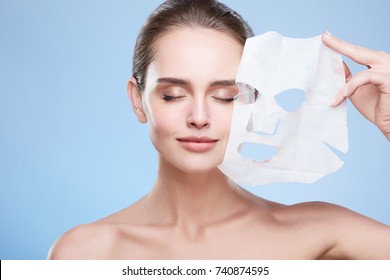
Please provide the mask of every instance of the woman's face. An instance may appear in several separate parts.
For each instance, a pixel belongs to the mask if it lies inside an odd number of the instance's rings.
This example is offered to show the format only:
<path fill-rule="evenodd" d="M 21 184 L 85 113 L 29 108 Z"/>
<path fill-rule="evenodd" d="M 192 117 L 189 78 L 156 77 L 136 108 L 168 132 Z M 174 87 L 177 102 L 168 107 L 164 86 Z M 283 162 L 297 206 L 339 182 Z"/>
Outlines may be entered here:
<path fill-rule="evenodd" d="M 146 85 L 143 100 L 149 125 L 151 140 L 158 151 L 161 159 L 175 166 L 185 172 L 205 172 L 217 167 L 223 160 L 230 129 L 233 103 L 233 99 L 238 92 L 235 82 L 236 73 L 243 48 L 236 40 L 224 33 L 209 29 L 199 28 L 177 28 L 163 36 L 156 44 L 156 58 L 149 66 L 146 81 Z"/>

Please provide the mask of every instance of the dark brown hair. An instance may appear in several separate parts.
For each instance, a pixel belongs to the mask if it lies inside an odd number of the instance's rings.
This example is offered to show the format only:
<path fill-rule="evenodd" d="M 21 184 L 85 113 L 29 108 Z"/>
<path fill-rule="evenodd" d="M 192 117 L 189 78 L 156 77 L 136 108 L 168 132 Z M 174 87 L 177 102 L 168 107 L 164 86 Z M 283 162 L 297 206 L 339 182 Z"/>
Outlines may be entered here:
<path fill-rule="evenodd" d="M 136 80 L 138 88 L 143 91 L 145 87 L 145 79 L 148 66 L 153 61 L 155 54 L 155 43 L 160 38 L 168 31 L 176 27 L 191 27 L 198 26 L 212 29 L 226 33 L 234 38 L 243 45 L 248 37 L 253 36 L 253 31 L 238 13 L 220 2 L 213 0 L 167 0 L 159 6 L 156 9 L 148 18 L 141 30 L 138 36 L 135 47 L 133 59 L 133 76 Z"/>

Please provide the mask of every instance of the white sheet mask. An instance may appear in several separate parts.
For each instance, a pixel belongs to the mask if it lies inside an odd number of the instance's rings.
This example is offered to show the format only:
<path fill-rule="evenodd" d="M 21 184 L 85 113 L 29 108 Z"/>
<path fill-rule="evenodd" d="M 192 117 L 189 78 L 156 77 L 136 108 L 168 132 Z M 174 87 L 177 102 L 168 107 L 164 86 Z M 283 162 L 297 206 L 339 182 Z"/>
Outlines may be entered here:
<path fill-rule="evenodd" d="M 304 39 L 300 39 L 284 37 L 276 32 L 269 32 L 264 34 L 250 38 L 246 42 L 236 78 L 240 88 L 239 95 L 234 105 L 231 129 L 224 160 L 219 169 L 237 183 L 249 186 L 279 182 L 298 182 L 311 183 L 328 174 L 337 170 L 342 166 L 343 162 L 327 145 L 344 152 L 348 151 L 348 140 L 346 120 L 346 107 L 345 102 L 336 108 L 329 106 L 345 82 L 344 72 L 341 55 L 324 46 L 320 36 Z M 305 92 L 305 100 L 299 108 L 291 112 L 286 111 L 277 101 L 278 94 L 290 89 L 299 89 Z M 259 148 L 266 145 L 275 149 L 275 154 L 268 159 L 257 161 L 252 157 L 245 157 L 240 154 L 243 145 L 250 144 Z M 255 92 L 251 89 L 256 89 L 259 94 L 255 102 L 249 102 Z"/>

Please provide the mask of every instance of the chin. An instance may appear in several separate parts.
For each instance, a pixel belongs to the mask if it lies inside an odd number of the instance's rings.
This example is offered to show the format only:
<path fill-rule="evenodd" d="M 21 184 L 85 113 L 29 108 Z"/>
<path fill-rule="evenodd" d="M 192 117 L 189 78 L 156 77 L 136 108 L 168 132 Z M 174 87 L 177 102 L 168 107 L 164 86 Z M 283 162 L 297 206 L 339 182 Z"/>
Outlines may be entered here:
<path fill-rule="evenodd" d="M 218 167 L 221 163 L 222 162 L 217 162 L 213 163 L 209 161 L 207 162 L 199 162 L 193 161 L 195 162 L 186 162 L 185 164 L 177 165 L 178 169 L 179 169 L 186 173 L 207 173 L 214 172 L 217 170 L 219 170 Z"/>
<path fill-rule="evenodd" d="M 205 153 L 190 153 L 186 151 L 184 152 L 171 150 L 171 154 L 165 150 L 163 153 L 159 153 L 160 157 L 160 164 L 166 165 L 169 169 L 172 168 L 187 174 L 205 174 L 215 172 L 217 171 L 220 172 L 218 166 L 223 162 L 223 158 L 224 152 L 218 150 Z"/>
<path fill-rule="evenodd" d="M 219 173 L 219 170 L 217 166 L 213 166 L 215 167 L 205 168 L 194 167 L 186 168 L 180 168 L 183 172 L 189 175 L 205 175 L 211 173 L 215 173 L 217 170 Z"/>
<path fill-rule="evenodd" d="M 216 161 L 215 159 L 213 160 L 209 158 L 205 158 L 201 159 L 197 158 L 182 158 L 184 159 L 180 162 L 171 162 L 171 164 L 184 173 L 189 174 L 203 174 L 212 173 L 217 171 L 220 172 L 218 168 L 218 167 L 222 162 L 222 160 Z"/>

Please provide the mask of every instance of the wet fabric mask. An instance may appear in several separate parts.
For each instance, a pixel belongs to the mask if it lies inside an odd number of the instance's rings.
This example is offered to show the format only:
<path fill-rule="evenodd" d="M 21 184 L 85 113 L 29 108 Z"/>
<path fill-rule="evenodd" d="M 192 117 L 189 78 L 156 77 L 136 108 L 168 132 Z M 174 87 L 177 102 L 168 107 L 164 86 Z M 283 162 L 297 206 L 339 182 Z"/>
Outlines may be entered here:
<path fill-rule="evenodd" d="M 344 152 L 348 151 L 348 140 L 346 120 L 346 107 L 345 103 L 335 108 L 329 106 L 345 82 L 344 72 L 341 55 L 323 45 L 320 36 L 305 39 L 287 38 L 273 31 L 247 39 L 236 78 L 240 90 L 234 105 L 230 135 L 223 163 L 218 168 L 237 183 L 249 186 L 279 182 L 298 182 L 311 183 L 326 175 L 339 169 L 343 163 L 330 147 Z M 287 109 L 277 98 L 292 91 L 292 89 L 300 90 L 303 94 L 303 103 L 292 109 Z M 258 161 L 251 155 L 265 147 L 272 148 L 274 152 L 267 158 Z M 252 146 L 252 153 L 241 154 L 246 145 Z"/>

